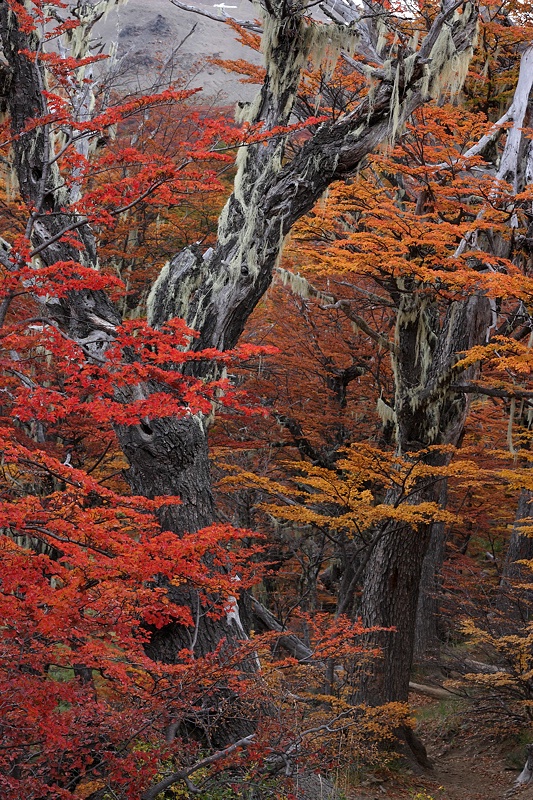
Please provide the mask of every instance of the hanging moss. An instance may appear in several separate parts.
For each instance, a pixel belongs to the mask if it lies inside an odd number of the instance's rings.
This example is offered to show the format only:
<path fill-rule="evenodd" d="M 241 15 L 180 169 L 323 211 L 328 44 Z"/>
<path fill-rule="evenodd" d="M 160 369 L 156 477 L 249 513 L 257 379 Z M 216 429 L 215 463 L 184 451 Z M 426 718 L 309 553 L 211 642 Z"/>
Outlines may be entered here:
<path fill-rule="evenodd" d="M 389 424 L 396 425 L 396 414 L 394 410 L 391 406 L 384 402 L 382 398 L 380 397 L 377 402 L 376 410 L 384 425 Z"/>
<path fill-rule="evenodd" d="M 431 51 L 430 62 L 426 67 L 426 73 L 422 89 L 423 96 L 437 98 L 447 92 L 454 98 L 460 92 L 465 81 L 475 44 L 474 40 L 469 47 L 458 52 L 453 39 L 453 27 L 460 24 L 465 28 L 475 12 L 474 6 L 467 2 L 461 14 L 456 11 L 451 22 L 443 25 L 436 41 Z"/>
<path fill-rule="evenodd" d="M 276 272 L 284 286 L 289 286 L 292 292 L 304 300 L 312 298 L 325 303 L 333 303 L 333 297 L 319 290 L 307 281 L 307 279 L 298 273 L 296 274 L 279 267 L 277 267 Z"/>

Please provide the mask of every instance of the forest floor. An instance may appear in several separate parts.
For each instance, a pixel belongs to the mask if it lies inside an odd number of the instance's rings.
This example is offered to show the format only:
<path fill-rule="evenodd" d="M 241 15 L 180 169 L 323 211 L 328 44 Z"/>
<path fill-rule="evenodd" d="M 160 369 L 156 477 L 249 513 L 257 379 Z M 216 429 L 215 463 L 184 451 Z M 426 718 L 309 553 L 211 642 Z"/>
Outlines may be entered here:
<path fill-rule="evenodd" d="M 530 740 L 531 731 L 514 732 L 499 721 L 495 723 L 464 701 L 436 701 L 413 694 L 411 701 L 417 720 L 417 732 L 424 743 L 434 766 L 432 770 L 416 775 L 403 769 L 366 777 L 358 789 L 346 792 L 346 797 L 352 800 L 386 800 L 386 798 L 418 800 L 504 800 L 506 792 L 510 790 L 525 761 L 525 742 Z M 517 800 L 533 800 L 533 784 L 516 796 Z"/>

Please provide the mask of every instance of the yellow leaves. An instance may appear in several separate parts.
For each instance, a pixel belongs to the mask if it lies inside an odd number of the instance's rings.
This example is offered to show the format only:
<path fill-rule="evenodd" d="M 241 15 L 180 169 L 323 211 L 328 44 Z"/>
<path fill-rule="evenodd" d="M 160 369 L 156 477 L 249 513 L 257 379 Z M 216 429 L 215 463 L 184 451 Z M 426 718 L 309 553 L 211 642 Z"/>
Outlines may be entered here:
<path fill-rule="evenodd" d="M 487 674 L 479 673 L 469 673 L 464 676 L 465 680 L 487 688 L 500 688 L 511 687 L 515 685 L 514 679 L 508 674 L 504 672 L 498 672 L 496 673 Z"/>
<path fill-rule="evenodd" d="M 74 791 L 75 796 L 84 800 L 105 787 L 105 782 L 101 780 L 83 780 L 76 788 Z"/>
<path fill-rule="evenodd" d="M 525 625 L 523 635 L 516 635 L 499 636 L 492 634 L 476 625 L 472 620 L 466 619 L 462 625 L 463 633 L 467 634 L 472 644 L 477 647 L 482 646 L 484 650 L 491 653 L 491 661 L 496 661 L 496 666 L 480 664 L 480 671 L 470 673 L 464 676 L 465 680 L 492 694 L 499 692 L 518 700 L 521 706 L 524 702 L 523 697 L 529 695 L 531 682 L 533 678 L 533 629 L 531 625 Z M 526 705 L 532 702 L 525 700 Z"/>
<path fill-rule="evenodd" d="M 497 476 L 511 487 L 514 489 L 525 489 L 533 491 L 533 477 L 531 469 L 517 469 L 505 469 L 497 471 Z M 516 520 L 519 524 L 523 521 L 520 520 Z M 527 521 L 531 524 L 531 518 Z"/>
<path fill-rule="evenodd" d="M 284 462 L 292 476 L 289 485 L 247 472 L 239 472 L 234 468 L 235 475 L 223 479 L 222 483 L 233 488 L 254 488 L 277 499 L 273 502 L 262 502 L 259 507 L 275 518 L 302 526 L 312 525 L 346 533 L 355 536 L 387 521 L 402 522 L 414 527 L 435 522 L 453 523 L 457 521 L 456 515 L 440 507 L 438 503 L 427 496 L 427 489 L 450 476 L 463 483 L 479 481 L 480 470 L 474 463 L 464 459 L 453 461 L 449 464 L 429 463 L 454 453 L 454 447 L 432 448 L 402 457 L 365 444 L 357 444 L 344 451 L 333 470 L 302 462 Z"/>
<path fill-rule="evenodd" d="M 365 731 L 374 738 L 379 739 L 386 739 L 393 741 L 395 737 L 395 732 L 401 726 L 414 727 L 415 723 L 407 704 L 398 702 L 391 702 L 380 706 L 371 708 L 366 706 L 365 712 L 361 720 L 361 724 Z"/>
<path fill-rule="evenodd" d="M 457 519 L 456 515 L 443 509 L 436 502 L 421 502 L 414 504 L 407 502 L 397 507 L 383 505 L 377 508 L 382 512 L 382 519 L 385 520 L 389 519 L 397 521 L 402 521 L 412 525 L 427 524 L 437 522 L 454 523 Z"/>
<path fill-rule="evenodd" d="M 374 155 L 369 166 L 354 181 L 331 188 L 327 203 L 295 227 L 293 236 L 300 250 L 307 245 L 306 264 L 319 273 L 367 276 L 381 284 L 409 277 L 421 283 L 421 290 L 456 296 L 481 291 L 494 298 L 510 297 L 530 302 L 533 295 L 533 280 L 509 259 L 496 254 L 487 244 L 501 238 L 509 241 L 509 219 L 513 219 L 513 239 L 520 241 L 527 239 L 528 220 L 522 211 L 531 201 L 531 189 L 517 196 L 513 186 L 488 173 L 485 160 L 480 155 L 468 156 L 469 149 L 492 127 L 483 114 L 472 114 L 467 110 L 444 106 L 418 111 L 414 122 L 406 126 L 406 133 L 392 151 Z"/>
<path fill-rule="evenodd" d="M 509 372 L 517 378 L 529 378 L 533 370 L 533 350 L 529 341 L 519 341 L 513 338 L 498 336 L 492 339 L 490 343 L 471 348 L 456 365 L 456 369 L 462 370 L 475 363 L 482 362 L 489 364 L 496 374 L 503 374 L 509 377 Z"/>
<path fill-rule="evenodd" d="M 247 488 L 265 491 L 272 495 L 280 495 L 285 497 L 287 493 L 287 486 L 260 475 L 244 471 L 240 471 L 238 467 L 229 464 L 221 463 L 221 467 L 236 474 L 223 477 L 219 484 L 223 488 L 231 490 Z M 305 496 L 305 493 L 294 488 L 290 490 L 291 496 Z"/>

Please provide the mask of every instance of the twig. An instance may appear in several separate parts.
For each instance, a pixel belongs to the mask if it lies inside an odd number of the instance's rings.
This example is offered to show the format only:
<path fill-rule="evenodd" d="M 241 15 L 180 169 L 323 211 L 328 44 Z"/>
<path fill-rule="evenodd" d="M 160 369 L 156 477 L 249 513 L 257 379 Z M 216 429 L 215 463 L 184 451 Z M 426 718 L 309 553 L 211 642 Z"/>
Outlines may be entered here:
<path fill-rule="evenodd" d="M 263 27 L 254 22 L 247 20 L 241 20 L 231 17 L 207 11 L 203 9 L 180 2 L 180 0 L 170 0 L 171 3 L 178 8 L 185 11 L 203 16 L 218 22 L 225 23 L 231 21 L 248 30 L 258 33 L 263 33 Z"/>

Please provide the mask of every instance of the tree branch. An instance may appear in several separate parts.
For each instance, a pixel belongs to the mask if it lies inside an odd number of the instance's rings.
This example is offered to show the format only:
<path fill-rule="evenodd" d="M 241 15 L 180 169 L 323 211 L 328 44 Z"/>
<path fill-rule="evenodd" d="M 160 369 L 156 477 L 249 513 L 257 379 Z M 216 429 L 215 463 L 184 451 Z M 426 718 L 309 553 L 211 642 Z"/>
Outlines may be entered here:
<path fill-rule="evenodd" d="M 449 388 L 454 391 L 469 394 L 480 394 L 492 397 L 503 398 L 516 398 L 528 400 L 528 404 L 533 404 L 533 391 L 511 387 L 507 388 L 499 388 L 480 385 L 473 383 L 452 383 Z"/>
<path fill-rule="evenodd" d="M 321 308 L 328 309 L 336 309 L 341 310 L 350 321 L 377 343 L 394 354 L 395 350 L 395 345 L 382 335 L 372 329 L 362 317 L 352 310 L 350 301 L 346 299 L 337 298 L 329 292 L 323 292 L 316 287 L 306 279 L 287 270 L 281 268 L 277 268 L 277 273 L 281 276 L 282 282 L 286 285 L 288 284 L 295 293 L 299 292 L 299 286 L 302 290 L 302 296 L 307 296 L 317 300 L 324 304 Z"/>
<path fill-rule="evenodd" d="M 213 764 L 230 755 L 239 748 L 249 746 L 255 737 L 254 733 L 239 740 L 233 744 L 197 762 L 191 767 L 187 769 L 175 772 L 153 785 L 141 795 L 141 800 L 155 800 L 157 795 L 179 781 L 185 782 L 190 792 L 197 793 L 200 791 L 192 782 L 188 780 L 190 775 L 194 774 L 197 771 Z"/>
<path fill-rule="evenodd" d="M 197 14 L 218 22 L 227 24 L 229 20 L 246 29 L 256 33 L 263 33 L 263 28 L 255 22 L 237 19 L 233 17 L 208 11 L 202 8 L 200 8 L 183 3 L 178 0 L 169 0 L 175 7 L 188 12 Z"/>
<path fill-rule="evenodd" d="M 313 651 L 309 648 L 294 634 L 286 633 L 286 629 L 262 603 L 252 597 L 251 600 L 252 611 L 255 616 L 260 622 L 268 630 L 277 632 L 281 634 L 278 640 L 280 646 L 286 650 L 301 663 L 312 663 Z"/>

